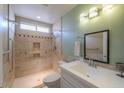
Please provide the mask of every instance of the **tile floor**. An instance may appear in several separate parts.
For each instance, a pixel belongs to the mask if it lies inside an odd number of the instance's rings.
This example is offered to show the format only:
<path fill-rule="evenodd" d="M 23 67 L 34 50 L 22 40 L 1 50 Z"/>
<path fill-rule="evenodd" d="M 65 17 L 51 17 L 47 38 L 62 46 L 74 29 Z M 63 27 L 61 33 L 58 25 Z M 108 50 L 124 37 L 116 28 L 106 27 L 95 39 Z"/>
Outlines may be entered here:
<path fill-rule="evenodd" d="M 44 82 L 42 82 L 44 78 L 48 75 L 55 73 L 57 73 L 55 71 L 50 69 L 51 70 L 48 70 L 40 72 L 33 74 L 28 75 L 26 76 L 20 77 L 15 79 L 13 84 L 12 88 L 32 88 L 33 87 L 38 88 L 39 85 L 39 89 L 41 87 L 47 87 L 42 83 Z"/>

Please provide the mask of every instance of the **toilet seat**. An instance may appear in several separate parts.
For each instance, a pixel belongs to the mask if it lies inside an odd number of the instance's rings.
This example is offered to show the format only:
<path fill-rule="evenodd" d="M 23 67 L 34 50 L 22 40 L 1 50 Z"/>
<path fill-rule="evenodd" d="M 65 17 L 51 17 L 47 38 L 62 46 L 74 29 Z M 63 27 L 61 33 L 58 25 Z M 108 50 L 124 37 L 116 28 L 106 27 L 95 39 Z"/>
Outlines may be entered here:
<path fill-rule="evenodd" d="M 58 82 L 56 81 L 60 80 L 60 77 L 62 77 L 58 74 L 53 74 L 51 75 L 50 75 L 45 78 L 44 78 L 43 82 L 48 84 L 52 84 Z"/>

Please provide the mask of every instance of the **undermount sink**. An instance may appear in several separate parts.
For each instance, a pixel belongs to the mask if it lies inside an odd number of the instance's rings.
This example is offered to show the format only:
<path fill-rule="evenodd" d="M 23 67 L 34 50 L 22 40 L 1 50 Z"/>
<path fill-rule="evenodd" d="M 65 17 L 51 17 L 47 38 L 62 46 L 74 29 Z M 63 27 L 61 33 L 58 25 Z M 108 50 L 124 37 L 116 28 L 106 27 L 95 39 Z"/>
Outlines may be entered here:
<path fill-rule="evenodd" d="M 86 74 L 86 67 L 83 65 L 76 64 L 78 65 L 71 66 L 70 69 L 78 72 L 84 74 Z"/>
<path fill-rule="evenodd" d="M 103 80 L 101 81 L 108 79 L 105 77 L 109 74 L 107 73 L 106 73 L 100 69 L 98 68 L 91 67 L 89 66 L 85 63 L 86 64 L 79 64 L 71 66 L 70 69 L 71 70 L 74 72 L 82 74 L 87 77 L 98 81 Z"/>

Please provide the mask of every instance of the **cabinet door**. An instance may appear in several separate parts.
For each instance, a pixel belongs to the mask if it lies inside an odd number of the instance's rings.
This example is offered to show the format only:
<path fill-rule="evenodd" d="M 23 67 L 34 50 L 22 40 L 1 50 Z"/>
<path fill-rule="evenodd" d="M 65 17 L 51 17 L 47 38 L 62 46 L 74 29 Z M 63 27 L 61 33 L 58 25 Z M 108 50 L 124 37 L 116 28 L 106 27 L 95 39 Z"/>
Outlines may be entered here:
<path fill-rule="evenodd" d="M 64 83 L 62 87 L 66 87 L 67 86 L 67 84 L 72 87 L 75 88 L 95 88 L 97 87 L 92 84 L 88 82 L 83 79 L 82 79 L 70 72 L 63 69 L 61 69 L 61 76 L 63 79 L 62 83 L 64 81 L 66 81 L 66 83 Z M 66 86 L 64 86 L 65 84 Z"/>
<path fill-rule="evenodd" d="M 61 88 L 76 88 L 72 85 L 67 81 L 63 78 L 61 78 Z"/>

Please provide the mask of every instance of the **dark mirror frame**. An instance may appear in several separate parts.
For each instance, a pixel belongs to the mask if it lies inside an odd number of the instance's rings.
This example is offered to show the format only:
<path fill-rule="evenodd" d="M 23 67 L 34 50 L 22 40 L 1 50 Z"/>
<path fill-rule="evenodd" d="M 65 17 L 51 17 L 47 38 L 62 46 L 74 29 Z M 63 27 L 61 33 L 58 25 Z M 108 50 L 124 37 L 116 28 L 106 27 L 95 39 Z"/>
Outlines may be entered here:
<path fill-rule="evenodd" d="M 89 33 L 84 34 L 84 59 L 88 60 L 90 59 L 86 57 L 86 36 L 92 34 L 100 33 L 107 32 L 107 62 L 102 61 L 98 60 L 91 59 L 94 61 L 104 63 L 109 64 L 109 30 L 102 30 L 104 31 L 100 31 Z"/>

